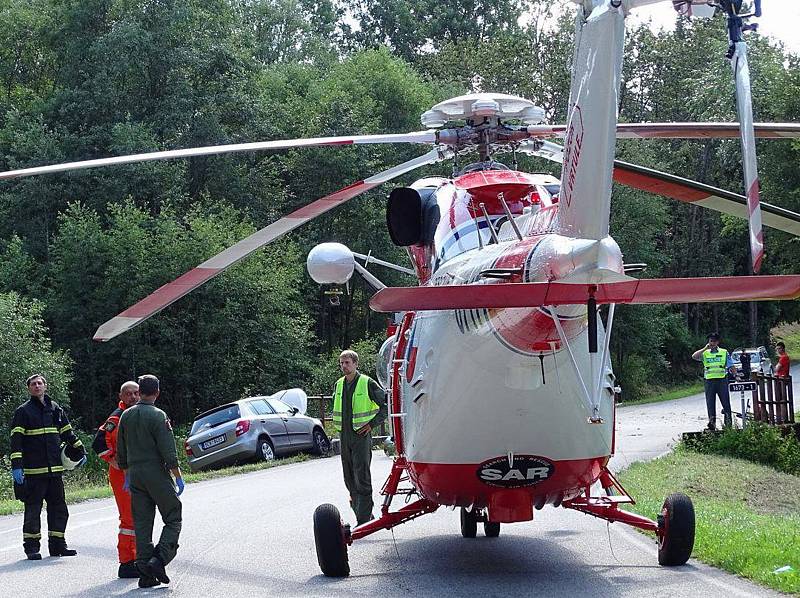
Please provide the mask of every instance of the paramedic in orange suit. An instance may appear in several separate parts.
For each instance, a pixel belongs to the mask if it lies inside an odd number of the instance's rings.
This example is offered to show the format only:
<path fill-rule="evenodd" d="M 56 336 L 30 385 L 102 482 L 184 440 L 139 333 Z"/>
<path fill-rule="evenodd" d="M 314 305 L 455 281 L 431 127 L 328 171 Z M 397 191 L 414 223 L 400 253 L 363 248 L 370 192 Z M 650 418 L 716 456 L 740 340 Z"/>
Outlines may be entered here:
<path fill-rule="evenodd" d="M 139 574 L 134 565 L 136 554 L 136 542 L 133 519 L 131 508 L 131 494 L 123 488 L 125 477 L 116 460 L 117 450 L 117 434 L 120 417 L 125 409 L 137 403 L 140 397 L 138 383 L 129 380 L 121 386 L 119 394 L 119 404 L 99 429 L 93 443 L 93 448 L 100 458 L 109 464 L 109 480 L 118 507 L 120 524 L 117 545 L 120 563 L 118 573 L 119 578 L 138 578 Z"/>

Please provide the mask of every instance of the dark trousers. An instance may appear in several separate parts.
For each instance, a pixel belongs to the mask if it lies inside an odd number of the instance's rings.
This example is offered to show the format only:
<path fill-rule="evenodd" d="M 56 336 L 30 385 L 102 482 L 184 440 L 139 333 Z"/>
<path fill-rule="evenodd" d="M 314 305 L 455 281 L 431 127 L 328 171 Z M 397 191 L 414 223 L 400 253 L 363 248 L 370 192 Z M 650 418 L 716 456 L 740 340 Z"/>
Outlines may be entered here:
<path fill-rule="evenodd" d="M 68 519 L 68 511 L 65 499 L 63 480 L 61 475 L 52 476 L 46 475 L 29 475 L 25 477 L 25 506 L 23 528 L 23 546 L 26 553 L 40 552 L 41 526 L 41 512 L 44 500 L 47 505 L 48 539 L 50 547 L 62 547 L 66 545 L 65 538 L 65 531 Z"/>
<path fill-rule="evenodd" d="M 343 436 L 341 442 L 341 457 L 344 481 L 350 496 L 351 506 L 356 516 L 359 525 L 368 521 L 372 518 L 373 503 L 370 466 L 372 453 L 372 439 L 370 434 L 363 436 L 353 435 Z"/>
<path fill-rule="evenodd" d="M 731 417 L 731 407 L 729 398 L 728 379 L 726 377 L 717 379 L 705 379 L 705 392 L 707 411 L 709 419 L 716 418 L 716 398 L 718 395 L 722 405 L 722 409 L 726 419 Z"/>
<path fill-rule="evenodd" d="M 131 503 L 136 539 L 136 561 L 146 563 L 155 553 L 165 565 L 175 558 L 178 547 L 178 541 L 182 525 L 182 503 L 176 495 L 174 484 L 170 475 L 162 466 L 142 466 L 129 469 L 129 477 L 131 497 Z M 158 544 L 154 547 L 152 539 L 156 507 L 164 524 Z"/>

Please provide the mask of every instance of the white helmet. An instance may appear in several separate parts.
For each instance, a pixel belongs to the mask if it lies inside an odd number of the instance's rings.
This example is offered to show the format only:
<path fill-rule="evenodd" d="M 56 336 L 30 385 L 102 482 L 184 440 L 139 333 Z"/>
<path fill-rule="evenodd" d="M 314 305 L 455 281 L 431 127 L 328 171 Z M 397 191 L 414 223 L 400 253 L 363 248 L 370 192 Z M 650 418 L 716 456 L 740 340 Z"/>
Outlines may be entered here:
<path fill-rule="evenodd" d="M 66 451 L 67 445 L 63 443 L 61 453 L 61 461 L 62 465 L 66 471 L 70 471 L 75 469 L 78 465 L 79 461 L 73 461 L 67 456 Z"/>

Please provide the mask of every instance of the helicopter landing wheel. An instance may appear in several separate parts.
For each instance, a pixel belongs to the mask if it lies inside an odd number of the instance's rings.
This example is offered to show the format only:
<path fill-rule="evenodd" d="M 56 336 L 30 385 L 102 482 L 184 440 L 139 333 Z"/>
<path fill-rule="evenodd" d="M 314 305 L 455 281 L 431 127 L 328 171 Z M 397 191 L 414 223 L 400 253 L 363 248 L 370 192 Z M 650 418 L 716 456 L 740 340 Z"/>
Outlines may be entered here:
<path fill-rule="evenodd" d="M 692 502 L 688 496 L 678 493 L 673 493 L 665 499 L 661 513 L 658 517 L 658 523 L 660 534 L 658 540 L 658 561 L 661 566 L 679 566 L 684 564 L 688 561 L 693 548 L 695 532 L 695 514 Z"/>
<path fill-rule="evenodd" d="M 461 533 L 464 538 L 475 538 L 477 534 L 477 525 L 478 521 L 477 514 L 473 511 L 468 510 L 463 507 L 460 510 L 460 525 Z"/>
<path fill-rule="evenodd" d="M 349 576 L 350 570 L 344 528 L 341 521 L 340 513 L 334 505 L 328 504 L 318 506 L 314 513 L 314 533 L 317 557 L 320 568 L 325 576 L 334 577 L 344 577 Z"/>
<path fill-rule="evenodd" d="M 500 522 L 495 522 L 485 521 L 483 524 L 484 529 L 484 533 L 486 537 L 493 538 L 498 537 L 500 533 Z"/>

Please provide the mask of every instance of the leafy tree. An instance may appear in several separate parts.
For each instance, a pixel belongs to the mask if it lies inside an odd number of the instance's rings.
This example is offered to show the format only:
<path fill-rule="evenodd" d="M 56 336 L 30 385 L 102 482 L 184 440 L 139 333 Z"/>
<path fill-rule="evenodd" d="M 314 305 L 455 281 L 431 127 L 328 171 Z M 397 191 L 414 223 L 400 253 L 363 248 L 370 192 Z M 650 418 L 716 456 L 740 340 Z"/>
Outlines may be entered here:
<path fill-rule="evenodd" d="M 53 348 L 43 321 L 43 305 L 41 301 L 27 299 L 14 292 L 0 294 L 0 362 L 3 366 L 0 370 L 0 455 L 9 455 L 10 423 L 13 412 L 28 395 L 25 380 L 33 373 L 42 373 L 48 381 L 48 394 L 65 407 L 70 403 L 68 388 L 71 382 L 71 360 L 65 351 Z"/>

